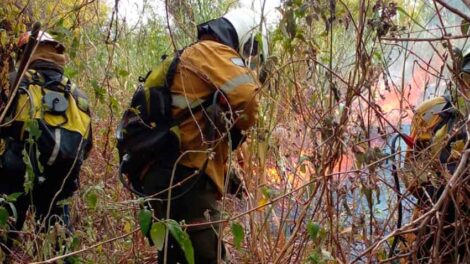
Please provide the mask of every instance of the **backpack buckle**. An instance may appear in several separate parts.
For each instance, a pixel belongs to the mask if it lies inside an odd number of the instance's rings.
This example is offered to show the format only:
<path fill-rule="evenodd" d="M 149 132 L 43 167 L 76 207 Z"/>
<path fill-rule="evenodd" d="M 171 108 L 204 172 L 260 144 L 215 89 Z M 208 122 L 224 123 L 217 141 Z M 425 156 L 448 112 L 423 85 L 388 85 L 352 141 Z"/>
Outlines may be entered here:
<path fill-rule="evenodd" d="M 64 95 L 63 93 L 52 91 L 46 91 L 43 97 L 43 104 L 46 109 L 46 112 L 48 112 L 55 115 L 63 115 L 67 109 L 68 107 L 68 101 Z"/>

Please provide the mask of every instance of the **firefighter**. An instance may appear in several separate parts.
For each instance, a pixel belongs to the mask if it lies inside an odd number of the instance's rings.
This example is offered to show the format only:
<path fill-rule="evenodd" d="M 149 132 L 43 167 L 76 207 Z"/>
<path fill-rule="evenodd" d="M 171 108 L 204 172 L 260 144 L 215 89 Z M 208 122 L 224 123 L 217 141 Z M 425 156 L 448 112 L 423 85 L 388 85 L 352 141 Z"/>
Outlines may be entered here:
<path fill-rule="evenodd" d="M 257 15 L 249 9 L 236 9 L 219 18 L 198 25 L 198 41 L 185 48 L 180 55 L 171 87 L 172 116 L 179 116 L 187 111 L 192 113 L 179 125 L 180 149 L 181 155 L 176 164 L 153 163 L 145 168 L 140 178 L 142 182 L 141 191 L 146 195 L 153 195 L 169 188 L 172 181 L 172 195 L 170 201 L 164 199 L 152 201 L 151 205 L 157 218 L 166 219 L 167 203 L 170 202 L 170 218 L 179 222 L 184 220 L 185 224 L 197 224 L 187 229 L 194 251 L 196 263 L 217 263 L 218 252 L 225 256 L 224 246 L 218 247 L 218 234 L 220 225 L 216 222 L 221 219 L 217 203 L 223 194 L 227 171 L 227 165 L 230 149 L 234 149 L 241 141 L 243 133 L 254 125 L 257 119 L 258 105 L 256 95 L 259 84 L 252 69 L 258 67 L 267 55 L 267 44 Z M 186 263 L 183 251 L 171 236 L 167 246 L 168 254 L 167 263 Z M 208 120 L 212 109 L 193 110 L 197 105 L 210 100 L 218 101 L 226 111 L 225 120 L 217 113 L 215 119 Z M 158 260 L 163 263 L 164 253 L 161 251 Z M 163 193 L 159 198 L 166 198 L 167 193 Z M 174 165 L 176 173 L 172 176 Z"/>
<path fill-rule="evenodd" d="M 0 206 L 9 210 L 9 220 L 10 228 L 7 241 L 2 249 L 8 254 L 13 241 L 22 229 L 25 221 L 28 208 L 33 210 L 37 225 L 37 231 L 44 231 L 57 222 L 70 229 L 68 207 L 58 202 L 71 197 L 78 186 L 79 169 L 88 155 L 92 145 L 91 118 L 87 96 L 64 75 L 64 68 L 67 61 L 64 45 L 59 42 L 46 32 L 40 31 L 38 35 L 37 46 L 33 53 L 29 55 L 30 62 L 19 84 L 19 88 L 12 105 L 7 111 L 7 118 L 0 128 L 0 194 L 3 200 Z M 31 36 L 31 31 L 21 35 L 18 43 L 20 60 L 27 60 L 24 49 Z M 4 200 L 9 196 L 10 205 Z M 21 73 L 11 72 L 13 76 Z"/>
<path fill-rule="evenodd" d="M 417 205 L 413 214 L 413 219 L 417 218 L 432 207 L 440 197 L 446 185 L 458 166 L 463 153 L 467 136 L 467 132 L 465 123 L 470 113 L 469 109 L 468 98 L 470 86 L 470 52 L 467 52 L 460 60 L 455 80 L 459 89 L 455 96 L 446 95 L 430 99 L 424 102 L 417 108 L 411 124 L 411 136 L 413 143 L 407 156 L 407 166 L 409 173 L 405 178 L 407 189 L 417 198 Z M 460 262 L 470 261 L 466 246 L 465 237 L 470 234 L 470 229 L 468 225 L 462 223 L 468 222 L 470 190 L 468 180 L 458 187 L 454 197 L 455 201 L 450 200 L 441 209 L 443 226 L 444 230 L 437 240 L 436 234 L 437 230 L 433 229 L 439 222 L 432 219 L 427 227 L 408 237 L 408 246 L 416 246 L 415 243 L 421 243 L 415 256 L 420 261 L 429 261 L 432 257 L 435 244 L 438 239 L 440 246 L 438 250 L 440 261 Z M 463 173 L 469 175 L 468 166 L 465 166 Z"/>

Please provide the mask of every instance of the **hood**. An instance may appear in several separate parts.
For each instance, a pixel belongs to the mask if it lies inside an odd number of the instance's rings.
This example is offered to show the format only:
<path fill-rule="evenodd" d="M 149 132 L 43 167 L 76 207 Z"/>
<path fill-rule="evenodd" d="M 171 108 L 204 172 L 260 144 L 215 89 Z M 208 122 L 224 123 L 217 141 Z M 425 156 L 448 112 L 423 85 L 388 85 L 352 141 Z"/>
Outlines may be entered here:
<path fill-rule="evenodd" d="M 198 35 L 198 39 L 200 39 L 202 35 L 207 34 L 217 37 L 219 42 L 225 45 L 229 46 L 238 51 L 238 46 L 239 46 L 237 34 L 233 26 L 227 19 L 223 18 L 218 18 L 204 23 L 197 26 Z"/>
<path fill-rule="evenodd" d="M 49 62 L 55 64 L 61 68 L 63 69 L 65 65 L 68 61 L 67 55 L 58 53 L 56 49 L 53 46 L 49 45 L 38 45 L 34 53 L 31 57 L 31 59 L 30 63 L 34 63 L 34 62 L 39 60 Z"/>

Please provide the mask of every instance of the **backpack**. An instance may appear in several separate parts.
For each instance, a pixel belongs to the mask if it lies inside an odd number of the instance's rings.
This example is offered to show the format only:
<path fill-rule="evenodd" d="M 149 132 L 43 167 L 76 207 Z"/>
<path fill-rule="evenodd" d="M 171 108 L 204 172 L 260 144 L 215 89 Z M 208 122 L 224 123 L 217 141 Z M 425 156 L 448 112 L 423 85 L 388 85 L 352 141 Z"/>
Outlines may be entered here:
<path fill-rule="evenodd" d="M 170 89 L 180 57 L 177 55 L 173 57 L 169 56 L 164 57 L 160 64 L 147 74 L 145 78 L 140 77 L 138 86 L 131 100 L 130 107 L 124 112 L 116 131 L 117 145 L 120 161 L 120 174 L 126 174 L 133 185 L 139 177 L 142 170 L 145 166 L 151 162 L 156 162 L 169 164 L 173 164 L 179 153 L 179 122 L 175 121 L 171 114 L 171 94 Z"/>
<path fill-rule="evenodd" d="M 196 111 L 205 110 L 205 121 L 209 124 L 204 133 L 210 140 L 215 137 L 215 131 L 221 127 L 226 128 L 221 119 L 222 113 L 228 110 L 228 104 L 220 89 L 215 89 L 214 93 L 205 98 L 198 104 L 190 107 L 178 116 L 172 116 L 172 103 L 171 88 L 182 51 L 178 51 L 174 56 L 163 56 L 160 64 L 147 74 L 145 78 L 140 77 L 138 86 L 131 100 L 130 106 L 124 113 L 116 130 L 117 145 L 120 161 L 119 173 L 121 182 L 134 193 L 143 196 L 135 189 L 140 189 L 140 181 L 150 164 L 166 168 L 172 168 L 181 153 L 180 134 L 179 125 Z M 232 149 L 237 148 L 244 138 L 240 130 L 231 128 Z M 126 175 L 131 186 L 122 178 Z"/>
<path fill-rule="evenodd" d="M 33 164 L 35 171 L 41 173 L 41 165 L 50 166 L 57 164 L 61 165 L 80 164 L 85 158 L 91 148 L 91 117 L 88 99 L 85 94 L 76 87 L 68 78 L 54 71 L 37 71 L 29 68 L 20 83 L 18 92 L 9 116 L 13 123 L 6 133 L 8 137 L 20 142 L 27 142 L 25 133 L 31 125 L 31 121 L 36 121 L 40 134 L 36 139 L 37 150 L 40 164 Z"/>

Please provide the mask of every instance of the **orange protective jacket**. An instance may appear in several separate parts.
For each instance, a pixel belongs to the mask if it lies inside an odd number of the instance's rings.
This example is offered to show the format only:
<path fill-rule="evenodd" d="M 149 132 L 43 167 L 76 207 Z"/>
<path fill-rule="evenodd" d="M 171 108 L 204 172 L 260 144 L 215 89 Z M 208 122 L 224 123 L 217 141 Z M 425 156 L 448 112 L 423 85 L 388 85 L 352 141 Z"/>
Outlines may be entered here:
<path fill-rule="evenodd" d="M 222 91 L 234 116 L 234 127 L 241 130 L 247 130 L 256 122 L 258 107 L 256 92 L 259 86 L 253 73 L 249 68 L 245 66 L 239 54 L 230 47 L 211 40 L 205 40 L 196 43 L 186 48 L 180 58 L 171 88 L 172 98 L 172 115 L 177 116 L 206 100 L 212 100 L 212 95 L 218 90 Z M 229 141 L 226 135 L 213 145 L 208 143 L 205 134 L 207 123 L 204 110 L 192 111 L 192 116 L 181 123 L 180 127 L 181 137 L 181 150 L 183 155 L 179 163 L 187 167 L 201 169 L 208 158 L 207 149 L 215 145 L 213 152 L 209 158 L 205 172 L 214 182 L 221 194 L 223 191 L 229 147 Z"/>

